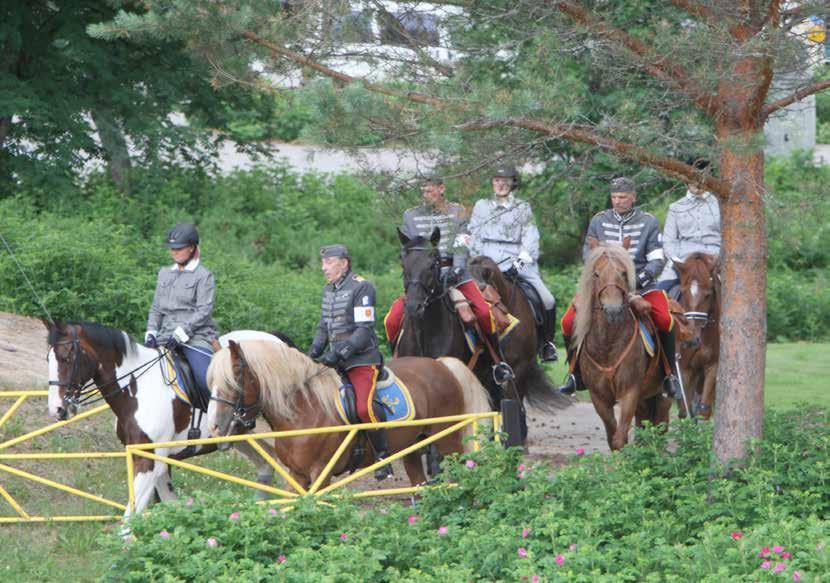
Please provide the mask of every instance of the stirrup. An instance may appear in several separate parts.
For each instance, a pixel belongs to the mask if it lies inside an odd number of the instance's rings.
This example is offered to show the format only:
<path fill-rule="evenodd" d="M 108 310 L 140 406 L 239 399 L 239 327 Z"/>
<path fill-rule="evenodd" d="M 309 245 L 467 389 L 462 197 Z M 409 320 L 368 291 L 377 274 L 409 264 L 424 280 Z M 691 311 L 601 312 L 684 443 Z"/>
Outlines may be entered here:
<path fill-rule="evenodd" d="M 514 379 L 515 379 L 515 374 L 510 365 L 505 362 L 501 362 L 494 364 L 492 370 L 493 378 L 497 385 L 502 385 Z"/>
<path fill-rule="evenodd" d="M 393 476 L 394 474 L 393 469 L 390 462 L 384 465 L 375 469 L 374 476 L 377 481 L 382 481 Z M 378 455 L 375 461 L 376 463 L 385 460 L 386 454 Z"/>
<path fill-rule="evenodd" d="M 576 379 L 574 374 L 568 374 L 566 378 L 565 382 L 562 386 L 558 387 L 557 391 L 562 394 L 569 396 L 574 395 L 577 389 L 577 384 Z"/>
<path fill-rule="evenodd" d="M 682 400 L 683 396 L 682 391 L 677 378 L 673 373 L 664 379 L 663 384 L 663 396 L 676 400 Z"/>

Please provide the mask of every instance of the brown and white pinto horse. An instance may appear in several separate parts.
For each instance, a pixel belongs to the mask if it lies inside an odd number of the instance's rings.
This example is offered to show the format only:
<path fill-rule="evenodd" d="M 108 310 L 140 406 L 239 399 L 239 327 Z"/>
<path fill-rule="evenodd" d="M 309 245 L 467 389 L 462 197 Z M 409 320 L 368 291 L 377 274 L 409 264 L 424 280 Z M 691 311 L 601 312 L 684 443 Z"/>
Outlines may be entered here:
<path fill-rule="evenodd" d="M 162 351 L 147 348 L 134 342 L 125 332 L 94 323 L 53 322 L 43 320 L 48 331 L 49 413 L 56 420 L 66 420 L 75 414 L 80 403 L 91 398 L 104 400 L 116 415 L 116 430 L 118 438 L 123 445 L 186 440 L 191 418 L 191 407 L 176 396 L 161 359 Z M 167 464 L 139 457 L 135 459 L 134 473 L 135 512 L 139 513 L 147 507 L 155 493 L 162 502 L 176 498 Z M 239 450 L 257 466 L 257 482 L 268 485 L 273 481 L 273 468 L 246 443 Z M 155 453 L 162 456 L 182 457 L 183 447 L 155 449 Z M 199 446 L 187 454 L 198 455 L 215 451 L 215 445 Z M 202 415 L 199 426 L 203 437 L 207 437 L 207 415 Z M 124 518 L 131 514 L 129 507 Z"/>
<path fill-rule="evenodd" d="M 605 426 L 607 441 L 612 450 L 621 449 L 627 442 L 631 422 L 635 416 L 638 427 L 647 420 L 653 424 L 668 423 L 671 400 L 662 397 L 662 383 L 664 376 L 661 351 L 657 350 L 653 357 L 647 353 L 640 339 L 638 317 L 650 312 L 650 305 L 644 300 L 635 295 L 635 266 L 626 248 L 602 245 L 593 240 L 589 242 L 592 249 L 581 276 L 575 301 L 576 321 L 573 342 L 579 347 L 578 363 L 584 385 L 588 388 L 595 408 Z M 614 409 L 616 403 L 620 403 L 620 421 L 616 419 Z M 631 297 L 638 297 L 638 301 L 631 301 Z"/>
<path fill-rule="evenodd" d="M 220 436 L 241 432 L 261 413 L 274 431 L 280 431 L 344 425 L 336 410 L 341 380 L 336 370 L 317 364 L 301 352 L 283 345 L 256 341 L 231 342 L 228 347 L 216 353 L 208 370 L 208 381 L 212 393 L 207 422 L 213 435 Z M 460 361 L 454 358 L 403 357 L 390 360 L 387 366 L 409 389 L 418 419 L 473 413 L 485 413 L 491 410 L 488 394 L 472 372 Z M 303 489 L 315 482 L 346 436 L 343 432 L 275 439 L 275 453 Z M 403 427 L 388 430 L 389 452 L 393 453 L 417 442 L 421 435 L 435 434 L 452 424 Z M 413 486 L 426 481 L 420 452 L 416 451 L 403 457 L 405 469 Z M 440 455 L 471 449 L 472 443 L 462 444 L 462 435 L 455 431 L 436 442 Z M 342 456 L 320 486 L 325 486 L 330 478 L 347 470 L 349 454 Z M 373 464 L 373 458 L 367 447 L 359 466 Z"/>
<path fill-rule="evenodd" d="M 683 376 L 685 390 L 692 404 L 694 414 L 706 419 L 711 417 L 715 396 L 715 386 L 718 368 L 719 354 L 720 284 L 718 269 L 718 258 L 712 255 L 696 252 L 688 256 L 683 262 L 675 261 L 674 268 L 679 275 L 681 292 L 680 303 L 690 327 L 691 338 L 682 342 L 680 346 L 680 371 Z M 681 417 L 686 415 L 685 407 L 680 403 Z"/>

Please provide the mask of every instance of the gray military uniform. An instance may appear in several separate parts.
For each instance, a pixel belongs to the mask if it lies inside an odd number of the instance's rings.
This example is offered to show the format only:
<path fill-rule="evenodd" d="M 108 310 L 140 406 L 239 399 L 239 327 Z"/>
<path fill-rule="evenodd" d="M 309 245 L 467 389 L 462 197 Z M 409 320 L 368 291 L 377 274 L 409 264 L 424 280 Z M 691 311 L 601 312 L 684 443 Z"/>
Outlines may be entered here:
<path fill-rule="evenodd" d="M 196 259 L 189 262 L 183 271 L 179 271 L 177 265 L 162 267 L 158 274 L 157 284 L 147 323 L 147 331 L 161 339 L 172 336 L 175 329 L 180 326 L 190 338 L 189 345 L 212 349 L 211 341 L 217 337 L 217 329 L 212 317 L 214 305 L 215 286 L 213 274 Z"/>
<path fill-rule="evenodd" d="M 720 213 L 718 199 L 708 191 L 699 197 L 687 191 L 687 195 L 669 206 L 663 233 L 663 247 L 668 260 L 659 281 L 675 280 L 679 278 L 670 264 L 673 258 L 683 260 L 692 253 L 701 252 L 716 256 L 720 254 L 721 242 Z"/>
<path fill-rule="evenodd" d="M 538 266 L 540 234 L 536 226 L 531 207 L 528 202 L 517 199 L 511 193 L 503 203 L 494 198 L 477 200 L 469 222 L 469 230 L 472 236 L 471 250 L 476 254 L 488 256 L 496 262 L 502 271 L 509 269 L 523 250 L 533 259 L 532 263 L 523 265 L 519 270 L 519 275 L 533 285 L 543 302 L 546 310 L 552 310 L 555 305 L 554 297 L 542 281 Z"/>
<path fill-rule="evenodd" d="M 589 253 L 588 237 L 593 237 L 602 242 L 617 245 L 623 245 L 625 238 L 630 236 L 630 245 L 628 251 L 634 262 L 637 273 L 637 290 L 648 291 L 655 288 L 655 281 L 665 262 L 662 244 L 659 221 L 651 214 L 636 208 L 623 217 L 611 209 L 599 212 L 591 220 L 583 247 L 583 259 L 587 260 Z"/>
<path fill-rule="evenodd" d="M 376 293 L 372 284 L 349 270 L 339 281 L 325 286 L 322 293 L 321 316 L 310 352 L 321 351 L 328 344 L 335 353 L 342 354 L 344 350 L 349 354 L 342 360 L 342 368 L 347 370 L 357 366 L 382 364 L 382 356 L 378 348 L 378 342 L 374 327 Z"/>
<path fill-rule="evenodd" d="M 410 239 L 420 236 L 428 240 L 436 227 L 440 229 L 441 236 L 438 246 L 440 257 L 445 260 L 453 259 L 453 266 L 464 267 L 469 253 L 468 245 L 466 240 L 469 234 L 467 228 L 466 212 L 463 206 L 455 203 L 447 203 L 446 211 L 442 211 L 430 205 L 426 204 L 411 208 L 404 212 L 401 230 Z"/>

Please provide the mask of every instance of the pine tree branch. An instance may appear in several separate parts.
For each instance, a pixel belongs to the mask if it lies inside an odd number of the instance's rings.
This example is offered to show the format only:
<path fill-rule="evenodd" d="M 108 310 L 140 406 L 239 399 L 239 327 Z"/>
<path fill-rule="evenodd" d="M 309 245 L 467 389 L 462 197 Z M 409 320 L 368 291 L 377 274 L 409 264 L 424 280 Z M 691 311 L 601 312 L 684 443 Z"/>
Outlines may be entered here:
<path fill-rule="evenodd" d="M 698 107 L 712 117 L 716 117 L 719 112 L 719 104 L 716 97 L 705 92 L 697 82 L 690 78 L 686 70 L 674 63 L 668 55 L 654 55 L 651 47 L 642 41 L 617 28 L 610 26 L 580 5 L 573 2 L 550 2 L 556 10 L 564 14 L 583 27 L 595 30 L 619 46 L 623 47 L 639 59 L 641 65 L 648 74 L 657 79 L 668 83 L 676 89 L 691 98 Z"/>
<path fill-rule="evenodd" d="M 691 15 L 700 19 L 712 28 L 719 23 L 719 19 L 714 13 L 711 8 L 703 5 L 701 3 L 688 0 L 672 0 L 672 4 Z"/>
<path fill-rule="evenodd" d="M 553 124 L 544 121 L 519 117 L 494 120 L 477 120 L 454 126 L 461 131 L 478 131 L 506 127 L 514 127 L 542 133 L 551 137 L 595 146 L 609 153 L 632 160 L 660 171 L 664 174 L 678 179 L 684 182 L 701 184 L 713 193 L 724 194 L 728 189 L 727 185 L 718 178 L 702 173 L 697 168 L 671 157 L 663 156 L 637 145 L 613 139 L 598 133 L 592 128 L 585 126 Z"/>
<path fill-rule="evenodd" d="M 830 88 L 830 79 L 816 82 L 789 95 L 767 104 L 762 108 L 762 114 L 765 120 L 771 114 L 810 95 L 820 92 L 826 89 Z"/>

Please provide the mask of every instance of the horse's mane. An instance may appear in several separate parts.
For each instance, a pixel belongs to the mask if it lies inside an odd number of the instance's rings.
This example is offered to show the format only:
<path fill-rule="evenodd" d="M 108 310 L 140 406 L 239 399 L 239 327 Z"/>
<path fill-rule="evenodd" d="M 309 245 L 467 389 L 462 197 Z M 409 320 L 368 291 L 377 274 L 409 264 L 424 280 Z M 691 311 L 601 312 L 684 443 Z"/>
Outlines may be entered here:
<path fill-rule="evenodd" d="M 470 262 L 471 265 L 475 264 L 483 268 L 488 269 L 490 274 L 489 281 L 482 282 L 492 284 L 503 298 L 507 298 L 507 279 L 495 261 L 489 257 L 484 255 L 473 258 Z"/>
<path fill-rule="evenodd" d="M 689 280 L 697 280 L 703 282 L 715 274 L 711 273 L 708 258 L 713 256 L 700 252 L 694 252 L 687 256 L 683 263 L 686 268 L 683 272 Z"/>
<path fill-rule="evenodd" d="M 316 363 L 301 352 L 285 345 L 269 341 L 251 340 L 240 342 L 245 359 L 259 382 L 261 398 L 264 408 L 276 411 L 290 422 L 297 416 L 296 398 L 299 393 L 307 398 L 314 397 L 329 417 L 334 419 L 338 418 L 336 402 L 340 380 L 336 372 Z M 208 372 L 207 381 L 212 390 L 215 385 L 239 393 L 241 389 L 234 376 L 230 348 L 224 348 L 213 356 Z"/>
<path fill-rule="evenodd" d="M 67 334 L 66 327 L 71 326 L 80 326 L 88 342 L 97 349 L 114 351 L 121 361 L 136 352 L 136 345 L 134 340 L 125 332 L 105 325 L 83 321 L 77 322 L 69 321 L 63 326 L 56 326 L 50 327 L 47 341 L 49 346 L 53 346 L 64 338 Z"/>
<path fill-rule="evenodd" d="M 604 256 L 612 262 L 624 268 L 628 285 L 628 292 L 636 290 L 635 277 L 635 267 L 628 250 L 621 246 L 600 244 L 591 251 L 581 274 L 577 289 L 576 299 L 574 305 L 576 312 L 575 328 L 573 345 L 577 346 L 585 336 L 590 328 L 592 315 L 593 289 L 593 275 L 597 261 Z"/>

